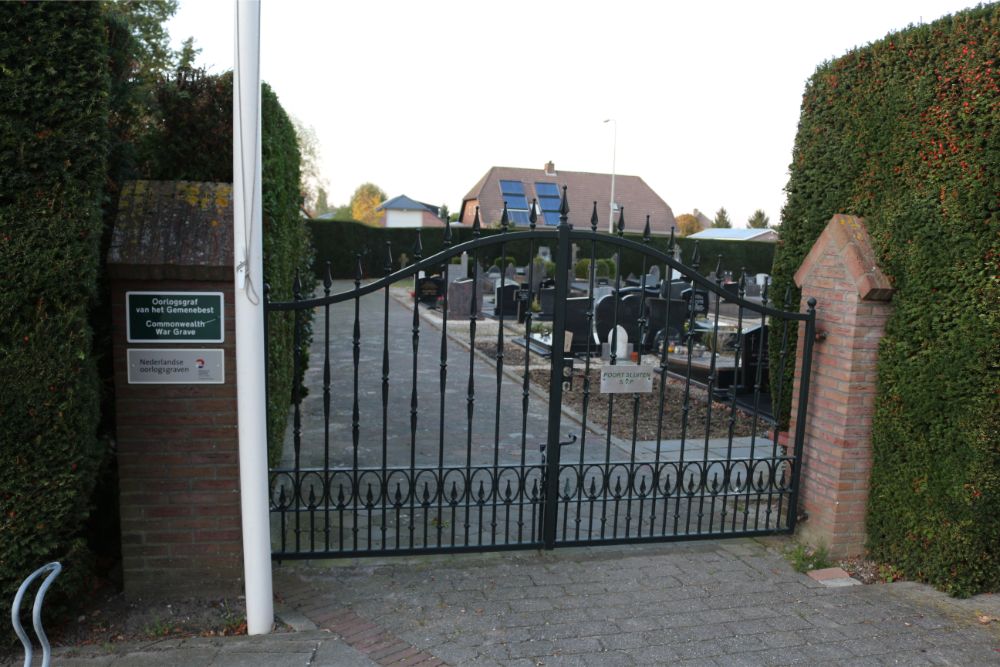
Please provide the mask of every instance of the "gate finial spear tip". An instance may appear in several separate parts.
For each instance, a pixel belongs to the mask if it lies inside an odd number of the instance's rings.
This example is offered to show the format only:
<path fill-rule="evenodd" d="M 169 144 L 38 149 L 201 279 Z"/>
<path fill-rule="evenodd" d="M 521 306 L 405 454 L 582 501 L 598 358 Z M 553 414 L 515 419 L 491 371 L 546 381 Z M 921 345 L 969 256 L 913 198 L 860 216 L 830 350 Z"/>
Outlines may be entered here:
<path fill-rule="evenodd" d="M 617 232 L 619 236 L 623 236 L 625 227 L 624 214 L 624 207 L 620 207 L 619 219 L 617 225 Z"/>
<path fill-rule="evenodd" d="M 481 230 L 480 208 L 477 206 L 475 211 L 475 215 L 473 225 L 473 235 L 479 237 Z"/>
<path fill-rule="evenodd" d="M 362 261 L 362 256 L 360 252 L 355 254 L 356 258 L 355 273 L 355 278 L 356 282 L 360 282 L 363 276 Z"/>
<path fill-rule="evenodd" d="M 332 285 L 332 272 L 331 263 L 328 259 L 325 263 L 325 271 L 323 281 L 324 288 L 328 291 Z"/>
<path fill-rule="evenodd" d="M 529 228 L 534 231 L 537 221 L 537 212 L 536 199 L 533 198 L 531 207 L 529 215 Z"/>
<path fill-rule="evenodd" d="M 568 202 L 567 191 L 567 186 L 564 185 L 562 188 L 562 197 L 559 210 L 561 218 L 567 217 L 570 210 Z"/>
<path fill-rule="evenodd" d="M 417 228 L 416 233 L 416 238 L 415 245 L 414 249 L 415 259 L 418 260 L 422 257 L 422 240 L 420 228 Z"/>
<path fill-rule="evenodd" d="M 717 263 L 715 268 L 716 282 L 718 283 L 721 279 L 720 275 L 721 267 L 722 255 L 721 253 L 717 255 Z"/>
<path fill-rule="evenodd" d="M 592 214 L 590 222 L 591 222 L 592 231 L 596 232 L 599 224 L 597 209 L 597 203 L 598 202 L 594 201 Z"/>
<path fill-rule="evenodd" d="M 386 273 L 391 273 L 393 259 L 391 249 L 392 242 L 387 240 L 385 243 L 386 248 L 386 252 L 385 267 Z"/>
<path fill-rule="evenodd" d="M 505 231 L 507 230 L 509 223 L 508 205 L 506 201 L 504 201 L 503 209 L 500 222 L 501 228 Z"/>
<path fill-rule="evenodd" d="M 670 231 L 670 235 L 668 245 L 668 252 L 672 253 L 674 249 L 675 243 L 675 228 L 671 225 Z"/>
<path fill-rule="evenodd" d="M 693 248 L 692 255 L 691 264 L 692 268 L 697 268 L 699 264 L 700 260 L 699 249 L 699 241 L 696 240 Z"/>
<path fill-rule="evenodd" d="M 644 227 L 643 234 L 643 241 L 648 243 L 650 241 L 651 233 L 650 220 L 650 216 L 651 215 L 647 214 Z"/>
<path fill-rule="evenodd" d="M 444 239 L 444 244 L 447 246 L 451 244 L 452 238 L 452 230 L 450 221 L 445 220 L 445 224 Z"/>

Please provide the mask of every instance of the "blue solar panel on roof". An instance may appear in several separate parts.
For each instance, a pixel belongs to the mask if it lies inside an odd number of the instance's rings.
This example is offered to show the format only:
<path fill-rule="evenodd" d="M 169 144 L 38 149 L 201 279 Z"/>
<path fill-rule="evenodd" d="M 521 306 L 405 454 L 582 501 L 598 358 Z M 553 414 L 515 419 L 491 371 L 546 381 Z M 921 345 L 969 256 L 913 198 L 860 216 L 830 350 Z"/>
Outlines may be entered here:
<path fill-rule="evenodd" d="M 555 183 L 536 182 L 535 186 L 536 192 L 540 198 L 550 196 L 559 197 L 559 192 L 558 187 Z"/>
<path fill-rule="evenodd" d="M 508 218 L 511 223 L 518 225 L 527 225 L 529 222 L 529 218 L 528 211 L 519 210 L 513 211 L 508 210 Z"/>
<path fill-rule="evenodd" d="M 501 180 L 500 185 L 501 193 L 504 195 L 524 195 L 525 192 L 523 183 L 519 181 Z"/>
<path fill-rule="evenodd" d="M 547 211 L 543 213 L 544 219 L 546 225 L 555 226 L 559 224 L 560 220 L 560 216 L 558 212 L 553 212 Z"/>
<path fill-rule="evenodd" d="M 528 209 L 528 204 L 525 195 L 510 195 L 504 194 L 504 200 L 507 204 L 508 210 L 513 209 Z"/>
<path fill-rule="evenodd" d="M 558 212 L 560 207 L 561 202 L 558 197 L 553 197 L 545 196 L 539 198 L 539 206 L 544 211 L 553 211 Z"/>

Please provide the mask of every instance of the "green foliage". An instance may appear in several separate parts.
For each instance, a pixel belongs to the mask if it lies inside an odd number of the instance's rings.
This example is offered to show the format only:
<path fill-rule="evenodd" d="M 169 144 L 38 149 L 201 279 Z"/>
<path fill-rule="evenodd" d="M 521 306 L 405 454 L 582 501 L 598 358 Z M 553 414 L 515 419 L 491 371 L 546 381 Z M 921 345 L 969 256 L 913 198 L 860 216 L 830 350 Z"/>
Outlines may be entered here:
<path fill-rule="evenodd" d="M 81 535 L 99 465 L 108 448 L 98 439 L 99 385 L 88 318 L 96 295 L 102 222 L 101 205 L 108 149 L 109 57 L 102 6 L 89 3 L 1 3 L 0 12 L 0 152 L 0 306 L 0 494 L 0 598 L 8 604 L 21 580 L 46 561 L 61 560 L 66 569 L 48 597 L 47 613 L 82 591 L 88 571 L 88 553 Z"/>
<path fill-rule="evenodd" d="M 727 212 L 723 206 L 717 212 L 713 221 L 713 228 L 731 228 L 732 224 Z"/>
<path fill-rule="evenodd" d="M 516 260 L 513 256 L 507 256 L 504 258 L 498 257 L 493 260 L 492 265 L 498 267 L 503 272 L 506 266 L 509 265 L 514 267 L 518 266 Z"/>
<path fill-rule="evenodd" d="M 814 547 L 805 544 L 799 543 L 785 552 L 786 558 L 796 572 L 805 573 L 810 571 L 832 567 L 833 563 L 824 544 Z"/>
<path fill-rule="evenodd" d="M 152 179 L 232 182 L 232 74 L 208 75 L 201 71 L 193 71 L 164 82 L 157 92 L 159 103 L 159 122 L 147 139 L 145 171 Z M 294 278 L 298 271 L 303 280 L 302 292 L 308 296 L 314 285 L 310 236 L 300 217 L 300 155 L 295 128 L 272 89 L 264 82 L 261 91 L 263 225 L 263 251 L 264 278 L 270 287 L 272 300 L 291 300 Z M 282 313 L 269 320 L 268 419 L 269 462 L 273 465 L 279 461 L 293 382 L 293 315 Z M 308 349 L 309 323 L 305 322 L 306 332 L 302 346 L 304 356 Z"/>
<path fill-rule="evenodd" d="M 608 278 L 614 278 L 616 274 L 614 260 L 607 258 L 601 258 L 596 261 L 595 273 L 597 277 Z"/>
<path fill-rule="evenodd" d="M 757 209 L 748 219 L 747 224 L 748 228 L 755 229 L 766 229 L 770 223 L 769 218 L 762 209 Z"/>
<path fill-rule="evenodd" d="M 1000 67 L 1000 6 L 993 3 L 898 33 L 821 66 L 807 83 L 793 156 L 775 268 L 776 294 L 792 286 L 792 276 L 833 213 L 863 215 L 882 268 L 895 285 L 894 309 L 880 347 L 867 532 L 871 553 L 877 560 L 894 563 L 907 578 L 927 581 L 958 596 L 1000 587 L 1000 425 L 998 405 L 1000 356 L 1000 291 L 997 242 L 1000 220 L 996 167 L 1000 160 L 996 129 L 1000 124 Z"/>
<path fill-rule="evenodd" d="M 581 279 L 585 280 L 590 278 L 590 261 L 589 257 L 584 259 L 578 260 L 574 268 L 574 274 L 577 279 Z"/>

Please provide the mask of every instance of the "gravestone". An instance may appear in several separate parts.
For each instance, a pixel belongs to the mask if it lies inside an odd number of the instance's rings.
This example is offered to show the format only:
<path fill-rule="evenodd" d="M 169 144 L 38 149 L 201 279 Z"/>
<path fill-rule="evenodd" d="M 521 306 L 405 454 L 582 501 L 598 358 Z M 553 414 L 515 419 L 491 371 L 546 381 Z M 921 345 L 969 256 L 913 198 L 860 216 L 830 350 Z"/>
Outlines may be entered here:
<path fill-rule="evenodd" d="M 709 310 L 709 296 L 707 291 L 698 289 L 689 288 L 681 292 L 681 298 L 689 303 L 692 311 L 698 314 L 707 315 Z"/>
<path fill-rule="evenodd" d="M 471 317 L 473 313 L 473 305 L 472 301 L 474 281 L 470 278 L 453 281 L 448 287 L 448 314 L 452 317 Z M 482 316 L 483 292 L 477 288 L 475 313 L 476 317 Z"/>
<path fill-rule="evenodd" d="M 646 277 L 645 285 L 647 289 L 654 286 L 658 286 L 660 282 L 660 271 L 658 266 L 654 264 L 649 270 Z"/>
<path fill-rule="evenodd" d="M 533 293 L 537 294 L 542 281 L 546 278 L 546 273 L 544 261 L 538 258 L 532 261 L 531 272 L 531 289 Z"/>
<path fill-rule="evenodd" d="M 468 277 L 468 272 L 469 260 L 467 252 L 463 251 L 460 256 L 460 260 L 457 273 L 455 279 L 457 280 L 464 279 Z"/>
<path fill-rule="evenodd" d="M 495 297 L 494 315 L 513 316 L 517 316 L 517 294 L 520 288 L 516 283 L 507 283 L 502 286 L 497 286 L 494 293 Z"/>
<path fill-rule="evenodd" d="M 555 299 L 555 287 L 541 287 L 538 293 L 539 295 L 540 315 L 544 317 L 552 317 L 554 313 Z"/>
<path fill-rule="evenodd" d="M 620 325 L 615 328 L 612 339 L 616 344 L 615 353 L 618 360 L 629 359 L 630 349 L 628 333 L 624 327 Z"/>
<path fill-rule="evenodd" d="M 570 347 L 570 353 L 585 353 L 588 348 L 588 341 L 592 341 L 590 321 L 587 317 L 589 302 L 589 297 L 572 297 L 565 300 L 565 327 L 567 335 L 572 334 L 572 341 Z M 591 350 L 595 351 L 600 348 L 591 342 Z"/>
<path fill-rule="evenodd" d="M 443 279 L 439 276 L 433 276 L 429 277 L 417 278 L 416 295 L 419 302 L 435 308 L 439 298 L 444 295 L 443 289 Z"/>
<path fill-rule="evenodd" d="M 512 283 L 516 282 L 517 274 L 515 267 L 511 264 L 507 264 L 504 274 L 505 282 Z"/>

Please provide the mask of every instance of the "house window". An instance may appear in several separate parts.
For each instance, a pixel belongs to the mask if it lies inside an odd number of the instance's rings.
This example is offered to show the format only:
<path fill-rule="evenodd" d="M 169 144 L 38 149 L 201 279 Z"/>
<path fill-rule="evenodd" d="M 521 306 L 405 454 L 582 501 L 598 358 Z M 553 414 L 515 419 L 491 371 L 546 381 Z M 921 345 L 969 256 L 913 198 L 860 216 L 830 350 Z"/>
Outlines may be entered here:
<path fill-rule="evenodd" d="M 521 225 L 527 225 L 529 221 L 529 209 L 526 197 L 523 183 L 520 181 L 500 180 L 500 188 L 503 201 L 507 204 L 508 216 L 511 223 Z"/>
<path fill-rule="evenodd" d="M 560 207 L 560 199 L 558 186 L 554 183 L 544 182 L 535 182 L 535 188 L 538 198 L 538 202 L 546 225 L 554 226 L 559 224 L 560 215 L 559 211 Z"/>

